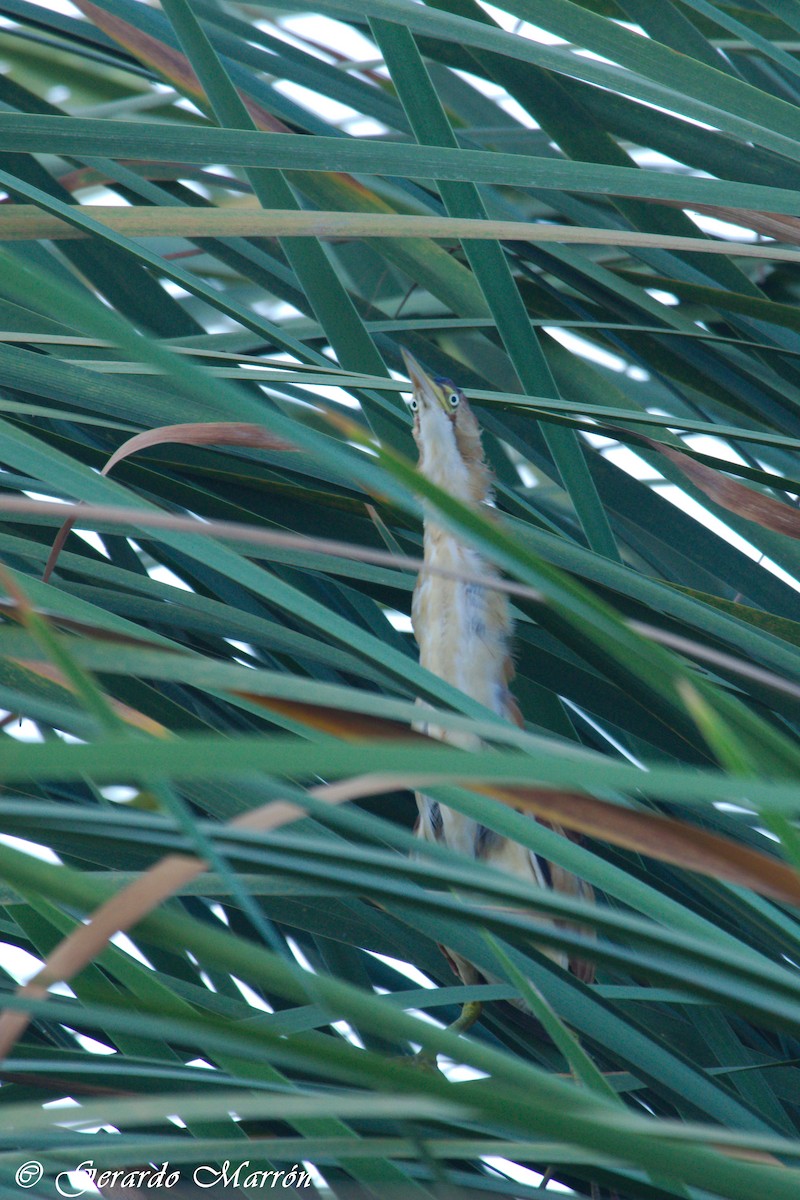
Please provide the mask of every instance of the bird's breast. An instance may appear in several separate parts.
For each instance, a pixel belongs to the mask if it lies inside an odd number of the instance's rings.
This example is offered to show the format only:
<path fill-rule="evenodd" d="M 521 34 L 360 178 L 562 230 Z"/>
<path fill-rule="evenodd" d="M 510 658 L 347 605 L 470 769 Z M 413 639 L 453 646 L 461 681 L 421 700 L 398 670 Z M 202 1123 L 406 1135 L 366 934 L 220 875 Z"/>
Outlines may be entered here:
<path fill-rule="evenodd" d="M 412 618 L 423 666 L 496 712 L 503 714 L 507 700 L 506 666 L 510 621 L 506 598 L 490 586 L 496 575 L 477 552 L 444 533 L 430 535 L 426 529 L 425 562 L 433 570 L 420 573 L 413 601 Z M 465 579 L 444 578 L 437 574 L 438 570 L 469 577 Z M 473 581 L 475 576 L 487 577 L 488 587 Z"/>

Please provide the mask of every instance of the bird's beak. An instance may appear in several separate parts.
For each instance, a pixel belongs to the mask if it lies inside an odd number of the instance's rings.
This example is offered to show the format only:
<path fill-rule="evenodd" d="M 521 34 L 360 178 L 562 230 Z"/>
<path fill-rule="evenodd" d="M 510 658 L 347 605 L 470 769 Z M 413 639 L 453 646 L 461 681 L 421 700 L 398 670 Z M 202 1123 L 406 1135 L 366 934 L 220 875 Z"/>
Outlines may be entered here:
<path fill-rule="evenodd" d="M 439 390 L 433 380 L 410 353 L 401 347 L 401 351 L 406 370 L 410 379 L 415 398 L 420 405 L 434 405 L 441 402 L 438 394 Z"/>

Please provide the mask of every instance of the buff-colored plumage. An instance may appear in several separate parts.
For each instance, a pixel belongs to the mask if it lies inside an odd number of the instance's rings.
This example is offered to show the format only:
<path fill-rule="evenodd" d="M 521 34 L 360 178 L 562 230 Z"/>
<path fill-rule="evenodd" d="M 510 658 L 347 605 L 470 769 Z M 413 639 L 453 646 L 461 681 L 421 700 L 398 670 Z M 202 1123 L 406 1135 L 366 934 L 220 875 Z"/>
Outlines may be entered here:
<path fill-rule="evenodd" d="M 512 624 L 507 595 L 488 587 L 421 571 L 413 597 L 412 620 L 422 665 L 498 714 L 521 725 L 520 713 L 508 687 L 514 673 L 510 650 Z M 403 353 L 413 390 L 414 436 L 419 452 L 419 471 L 453 496 L 479 509 L 491 500 L 492 477 L 485 462 L 478 423 L 461 391 L 448 380 L 430 378 L 409 354 Z M 533 852 L 418 792 L 418 836 L 428 841 L 442 841 L 456 850 L 541 886 L 591 898 L 591 889 L 568 872 L 539 858 Z M 436 522 L 434 515 L 426 515 L 424 527 L 424 563 L 466 577 L 497 578 L 497 572 L 482 556 Z M 481 974 L 458 954 L 446 952 L 464 983 L 480 982 Z M 427 732 L 453 744 L 472 749 L 477 744 L 473 736 L 427 727 Z M 580 961 L 569 962 L 555 950 L 550 956 L 585 979 L 591 978 L 591 967 Z"/>

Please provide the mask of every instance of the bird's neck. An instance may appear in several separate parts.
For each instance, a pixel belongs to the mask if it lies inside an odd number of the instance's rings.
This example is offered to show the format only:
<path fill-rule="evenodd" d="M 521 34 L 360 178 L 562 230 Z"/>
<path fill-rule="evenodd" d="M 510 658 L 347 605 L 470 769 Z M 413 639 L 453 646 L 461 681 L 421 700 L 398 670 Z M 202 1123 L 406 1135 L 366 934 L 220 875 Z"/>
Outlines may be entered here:
<path fill-rule="evenodd" d="M 457 533 L 435 521 L 429 516 L 425 516 L 423 549 L 425 562 L 430 565 L 436 562 L 444 569 L 457 571 L 463 574 L 473 574 L 491 569 L 481 553 L 463 541 Z"/>
<path fill-rule="evenodd" d="M 497 577 L 497 572 L 478 550 L 464 542 L 458 534 L 449 528 L 439 523 L 431 513 L 426 512 L 424 524 L 423 554 L 427 564 L 438 562 L 441 567 L 467 575 L 481 574 L 486 576 Z M 469 504 L 479 512 L 485 507 L 480 504 Z"/>
<path fill-rule="evenodd" d="M 450 496 L 477 511 L 481 511 L 493 495 L 488 471 L 482 462 L 467 464 L 454 447 L 452 455 L 446 453 L 429 457 L 421 455 L 419 465 L 421 473 Z M 458 535 L 439 523 L 434 507 L 425 502 L 424 547 L 426 560 L 436 553 L 445 555 L 449 558 L 470 558 L 480 567 L 482 559 L 477 552 L 465 546 Z"/>
<path fill-rule="evenodd" d="M 428 480 L 452 497 L 472 507 L 479 507 L 493 497 L 491 474 L 484 460 L 479 456 L 464 457 L 454 439 L 447 438 L 433 448 L 420 445 L 419 470 Z"/>

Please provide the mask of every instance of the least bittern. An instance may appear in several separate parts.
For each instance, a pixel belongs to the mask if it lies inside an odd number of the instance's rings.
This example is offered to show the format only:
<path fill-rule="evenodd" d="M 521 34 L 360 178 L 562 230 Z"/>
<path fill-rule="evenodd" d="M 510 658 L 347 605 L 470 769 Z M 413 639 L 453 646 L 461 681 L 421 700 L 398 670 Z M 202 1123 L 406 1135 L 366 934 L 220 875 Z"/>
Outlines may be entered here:
<path fill-rule="evenodd" d="M 482 555 L 437 521 L 433 512 L 426 512 L 424 527 L 424 564 L 448 571 L 448 576 L 421 570 L 413 596 L 412 622 L 423 666 L 498 714 L 522 726 L 521 714 L 508 686 L 515 672 L 510 652 L 512 622 L 507 594 L 491 588 L 499 573 Z M 492 500 L 492 475 L 484 456 L 479 425 L 462 391 L 448 379 L 430 377 L 409 353 L 402 352 L 413 390 L 414 436 L 419 452 L 419 470 L 452 496 L 478 509 Z M 419 815 L 416 830 L 422 840 L 441 842 L 465 854 L 540 886 L 592 899 L 592 888 L 564 869 L 519 844 L 423 794 L 416 793 Z M 444 950 L 458 975 L 467 985 L 483 981 L 483 975 L 469 962 L 452 950 Z M 591 965 L 555 950 L 546 953 L 586 981 L 594 977 Z M 476 738 L 468 735 L 427 728 L 427 732 L 453 744 L 473 748 Z M 480 1005 L 467 1006 L 456 1027 L 467 1028 L 479 1015 Z M 486 585 L 474 583 L 476 574 L 487 580 Z M 449 575 L 468 576 L 464 582 Z"/>

